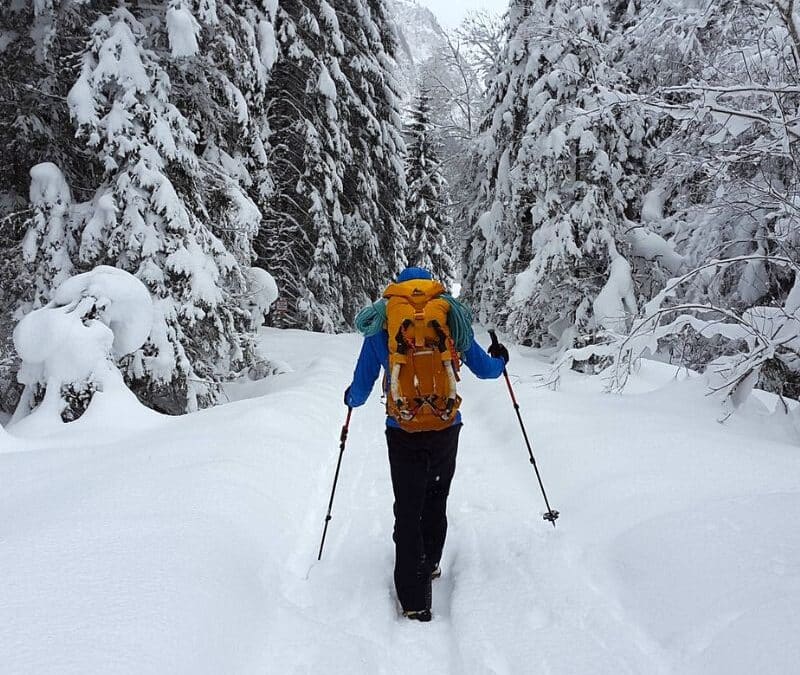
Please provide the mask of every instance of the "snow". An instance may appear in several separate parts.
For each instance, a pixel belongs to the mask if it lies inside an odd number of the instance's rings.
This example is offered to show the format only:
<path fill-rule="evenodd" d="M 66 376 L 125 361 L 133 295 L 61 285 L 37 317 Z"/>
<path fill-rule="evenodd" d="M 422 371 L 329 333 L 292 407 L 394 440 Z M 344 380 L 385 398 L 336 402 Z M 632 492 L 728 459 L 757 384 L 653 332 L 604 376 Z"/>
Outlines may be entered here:
<path fill-rule="evenodd" d="M 636 312 L 637 307 L 632 276 L 631 267 L 627 260 L 612 249 L 612 259 L 609 265 L 609 275 L 606 283 L 592 303 L 594 316 L 597 325 L 611 331 L 622 333 L 626 332 L 627 319 Z"/>
<path fill-rule="evenodd" d="M 59 167 L 50 162 L 44 162 L 34 166 L 30 170 L 31 182 L 29 196 L 31 203 L 35 205 L 45 205 L 60 204 L 69 205 L 71 201 L 71 194 L 65 178 Z"/>
<path fill-rule="evenodd" d="M 248 308 L 251 312 L 257 328 L 263 321 L 264 317 L 268 315 L 272 304 L 277 300 L 279 293 L 277 284 L 274 278 L 266 271 L 260 268 L 250 267 L 248 270 Z"/>
<path fill-rule="evenodd" d="M 74 276 L 60 285 L 54 293 L 52 303 L 53 307 L 73 306 L 83 298 L 90 297 L 96 299 L 95 306 L 99 311 L 96 317 L 113 331 L 113 356 L 120 357 L 130 353 L 142 346 L 150 332 L 153 319 L 152 300 L 147 288 L 137 279 L 123 270 L 109 266 L 101 265 L 89 272 Z"/>
<path fill-rule="evenodd" d="M 182 5 L 178 7 L 170 7 L 166 13 L 166 19 L 171 55 L 176 58 L 193 56 L 198 53 L 199 47 L 197 38 L 200 30 L 199 24 L 189 9 Z"/>
<path fill-rule="evenodd" d="M 633 254 L 638 257 L 651 261 L 657 261 L 673 275 L 677 275 L 685 263 L 684 259 L 675 249 L 673 245 L 657 233 L 644 227 L 628 223 L 628 228 L 625 233 L 625 237 L 630 244 Z M 645 213 L 645 209 L 643 205 L 642 216 L 646 222 L 649 218 Z"/>
<path fill-rule="evenodd" d="M 660 187 L 656 187 L 645 194 L 642 200 L 641 217 L 644 222 L 661 223 L 663 219 L 665 200 L 667 196 L 664 189 Z"/>
<path fill-rule="evenodd" d="M 337 94 L 335 85 L 326 66 L 322 64 L 318 79 L 318 91 L 324 96 L 332 101 L 336 101 Z"/>
<path fill-rule="evenodd" d="M 480 382 L 465 372 L 461 387 L 465 424 L 449 509 L 450 525 L 441 579 L 434 583 L 434 622 L 423 626 L 398 618 L 392 591 L 391 492 L 379 394 L 354 411 L 323 558 L 315 562 L 345 414 L 341 399 L 360 345 L 359 337 L 267 329 L 261 336 L 266 352 L 293 365 L 293 372 L 229 389 L 231 404 L 178 418 L 157 416 L 126 427 L 127 416 L 82 418 L 46 438 L 22 440 L 0 433 L 0 508 L 4 514 L 0 567 L 0 660 L 8 673 L 175 673 L 354 672 L 664 674 L 786 675 L 799 661 L 800 535 L 794 523 L 800 504 L 800 457 L 789 429 L 757 405 L 747 405 L 724 425 L 715 422 L 716 404 L 706 397 L 702 377 L 675 379 L 676 368 L 647 360 L 631 383 L 637 394 L 603 395 L 599 380 L 566 372 L 559 392 L 537 386 L 548 365 L 528 348 L 512 349 L 509 370 L 551 503 L 562 515 L 555 530 L 541 519 L 542 501 L 503 380 Z"/>
<path fill-rule="evenodd" d="M 272 23 L 263 20 L 258 22 L 259 48 L 259 52 L 262 64 L 268 72 L 271 70 L 278 56 L 278 49 L 275 37 L 275 32 Z"/>
<path fill-rule="evenodd" d="M 14 344 L 22 363 L 17 380 L 26 387 L 12 421 L 14 433 L 24 435 L 40 435 L 55 432 L 62 424 L 61 414 L 65 406 L 62 389 L 73 386 L 82 390 L 88 387 L 126 405 L 111 407 L 142 408 L 133 395 L 126 388 L 113 361 L 142 347 L 150 332 L 153 319 L 152 299 L 144 285 L 130 274 L 115 268 L 101 266 L 92 271 L 74 276 L 61 283 L 46 306 L 31 312 L 21 319 L 13 334 Z M 34 408 L 35 389 L 40 386 L 46 389 L 43 400 Z M 92 400 L 88 409 L 108 404 Z"/>

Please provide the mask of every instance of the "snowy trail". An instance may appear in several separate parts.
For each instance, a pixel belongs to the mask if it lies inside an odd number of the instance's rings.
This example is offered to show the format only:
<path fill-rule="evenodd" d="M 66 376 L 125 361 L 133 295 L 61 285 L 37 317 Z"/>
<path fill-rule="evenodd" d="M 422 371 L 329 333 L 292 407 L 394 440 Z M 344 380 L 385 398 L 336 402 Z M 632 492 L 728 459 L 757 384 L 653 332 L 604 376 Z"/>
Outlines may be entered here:
<path fill-rule="evenodd" d="M 338 435 L 346 412 L 341 400 L 359 344 L 356 336 L 324 336 L 292 331 L 266 331 L 268 352 L 292 365 L 294 373 L 230 387 L 231 404 L 183 418 L 155 418 L 137 433 L 87 421 L 43 439 L 0 439 L 8 451 L 0 454 L 0 575 L 0 662 L 4 673 L 405 673 L 676 673 L 788 673 L 800 658 L 795 636 L 800 626 L 800 537 L 794 524 L 800 509 L 800 455 L 762 411 L 748 410 L 725 426 L 714 423 L 713 405 L 696 382 L 672 383 L 656 363 L 638 375 L 636 396 L 602 396 L 597 382 L 573 375 L 557 393 L 533 386 L 545 366 L 531 354 L 514 352 L 510 369 L 552 506 L 563 513 L 556 530 L 540 518 L 544 507 L 504 383 L 463 378 L 465 424 L 449 506 L 450 527 L 443 562 L 444 576 L 434 583 L 434 621 L 424 626 L 399 618 L 392 588 L 392 497 L 379 396 L 354 412 L 322 563 L 315 562 L 338 451 Z"/>

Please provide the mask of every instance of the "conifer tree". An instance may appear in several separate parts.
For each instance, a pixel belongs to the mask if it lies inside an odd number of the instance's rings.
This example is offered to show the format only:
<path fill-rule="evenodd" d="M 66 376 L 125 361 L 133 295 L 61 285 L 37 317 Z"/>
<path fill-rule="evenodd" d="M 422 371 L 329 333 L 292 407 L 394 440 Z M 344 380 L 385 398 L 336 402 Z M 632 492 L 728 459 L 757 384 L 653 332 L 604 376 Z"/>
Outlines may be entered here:
<path fill-rule="evenodd" d="M 409 263 L 429 269 L 435 278 L 447 284 L 455 279 L 454 265 L 447 236 L 452 224 L 448 211 L 449 207 L 447 185 L 440 168 L 440 161 L 431 131 L 429 96 L 422 91 L 411 113 L 411 119 L 407 128 L 407 135 L 409 139 L 406 175 L 409 188 L 406 203 L 406 224 L 409 231 L 409 242 L 406 252 Z"/>
<path fill-rule="evenodd" d="M 343 175 L 344 245 L 342 263 L 348 274 L 345 287 L 344 319 L 350 323 L 365 304 L 376 298 L 382 288 L 406 263 L 404 252 L 408 234 L 403 222 L 406 187 L 404 168 L 405 145 L 403 140 L 398 87 L 393 75 L 396 37 L 383 0 L 337 0 L 334 4 L 341 27 L 344 50 L 340 68 L 347 83 L 345 95 L 339 98 L 339 115 L 346 146 Z"/>
<path fill-rule="evenodd" d="M 292 1 L 279 4 L 276 18 L 277 56 L 270 85 L 267 92 L 271 173 L 273 181 L 272 195 L 266 200 L 264 225 L 256 240 L 259 265 L 274 272 L 289 311 L 277 320 L 280 325 L 331 331 L 342 325 L 342 304 L 340 284 L 337 278 L 342 210 L 340 205 L 342 144 L 336 109 L 338 64 L 342 41 L 335 12 L 327 2 Z"/>
<path fill-rule="evenodd" d="M 406 234 L 401 221 L 405 191 L 402 157 L 404 150 L 397 99 L 390 71 L 393 36 L 382 1 L 338 0 L 332 3 L 287 1 L 279 6 L 276 23 L 279 51 L 270 88 L 269 139 L 273 195 L 267 202 L 264 226 L 256 241 L 260 264 L 274 272 L 291 309 L 277 323 L 331 332 L 351 322 L 356 312 L 375 296 L 385 279 L 402 266 Z"/>
<path fill-rule="evenodd" d="M 58 83 L 65 104 L 51 107 L 47 126 L 35 127 L 49 145 L 41 157 L 28 150 L 22 162 L 31 165 L 31 215 L 26 222 L 22 253 L 33 280 L 29 294 L 16 300 L 34 307 L 46 303 L 56 284 L 66 275 L 106 263 L 138 275 L 154 296 L 157 319 L 148 342 L 121 364 L 128 383 L 147 404 L 168 412 L 180 412 L 213 403 L 219 390 L 218 382 L 251 363 L 253 346 L 246 298 L 252 239 L 261 218 L 254 196 L 256 179 L 265 171 L 265 153 L 257 147 L 264 134 L 258 88 L 263 92 L 268 70 L 259 53 L 268 45 L 269 29 L 256 34 L 244 24 L 271 28 L 270 17 L 257 3 L 198 3 L 172 1 L 128 9 L 113 3 L 35 3 L 10 13 L 20 28 L 17 50 L 39 64 L 26 88 L 37 90 L 43 82 Z"/>
<path fill-rule="evenodd" d="M 473 242 L 468 249 L 469 265 L 479 264 L 478 275 L 470 280 L 470 296 L 479 295 L 483 316 L 505 324 L 514 336 L 525 343 L 571 345 L 579 335 L 591 335 L 601 329 L 624 330 L 626 317 L 637 310 L 625 223 L 627 209 L 635 212 L 645 131 L 643 117 L 635 106 L 619 106 L 617 92 L 626 89 L 625 77 L 615 69 L 607 54 L 611 28 L 603 3 L 573 3 L 556 0 L 524 1 L 513 5 L 509 14 L 509 33 L 503 67 L 492 86 L 493 105 L 487 119 L 478 174 L 479 199 L 473 210 Z"/>

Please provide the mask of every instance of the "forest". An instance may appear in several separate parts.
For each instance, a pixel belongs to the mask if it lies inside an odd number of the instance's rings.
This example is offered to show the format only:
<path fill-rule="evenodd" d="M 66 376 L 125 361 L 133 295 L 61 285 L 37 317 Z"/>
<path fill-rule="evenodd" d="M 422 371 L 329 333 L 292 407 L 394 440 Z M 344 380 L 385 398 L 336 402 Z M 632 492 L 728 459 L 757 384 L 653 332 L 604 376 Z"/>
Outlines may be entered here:
<path fill-rule="evenodd" d="M 0 235 L 0 408 L 6 418 L 31 412 L 55 376 L 67 419 L 78 418 L 98 385 L 89 374 L 26 366 L 12 332 L 24 315 L 58 305 L 57 290 L 70 278 L 105 266 L 123 270 L 142 282 L 152 298 L 153 320 L 141 345 L 108 355 L 140 402 L 160 412 L 178 414 L 219 403 L 223 383 L 244 375 L 261 378 L 280 369 L 254 339 L 260 325 L 335 333 L 352 330 L 354 318 L 406 264 L 428 267 L 448 285 L 457 284 L 480 324 L 496 327 L 518 344 L 540 348 L 553 362 L 548 382 L 557 386 L 564 369 L 603 374 L 608 390 L 619 389 L 644 355 L 705 373 L 730 415 L 755 386 L 791 400 L 800 394 L 798 136 L 800 132 L 800 16 L 793 0 L 513 0 L 504 14 L 472 13 L 455 30 L 443 30 L 429 11 L 408 0 L 170 0 L 156 3 L 62 0 L 13 0 L 0 14 Z"/>

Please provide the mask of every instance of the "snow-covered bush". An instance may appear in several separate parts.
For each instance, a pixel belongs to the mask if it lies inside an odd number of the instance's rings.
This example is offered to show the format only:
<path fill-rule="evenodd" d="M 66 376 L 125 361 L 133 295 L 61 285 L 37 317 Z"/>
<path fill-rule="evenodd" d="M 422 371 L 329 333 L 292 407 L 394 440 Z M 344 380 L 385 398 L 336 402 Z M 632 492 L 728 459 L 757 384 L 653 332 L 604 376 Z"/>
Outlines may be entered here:
<path fill-rule="evenodd" d="M 66 422 L 75 420 L 86 411 L 96 391 L 105 392 L 126 387 L 116 364 L 125 356 L 140 348 L 145 342 L 153 327 L 154 314 L 151 296 L 144 284 L 126 271 L 101 265 L 90 272 L 77 275 L 62 282 L 47 305 L 28 314 L 20 321 L 14 332 L 14 344 L 23 362 L 17 378 L 26 387 L 11 423 L 17 422 L 36 410 L 39 417 L 53 418 L 57 417 Z"/>

